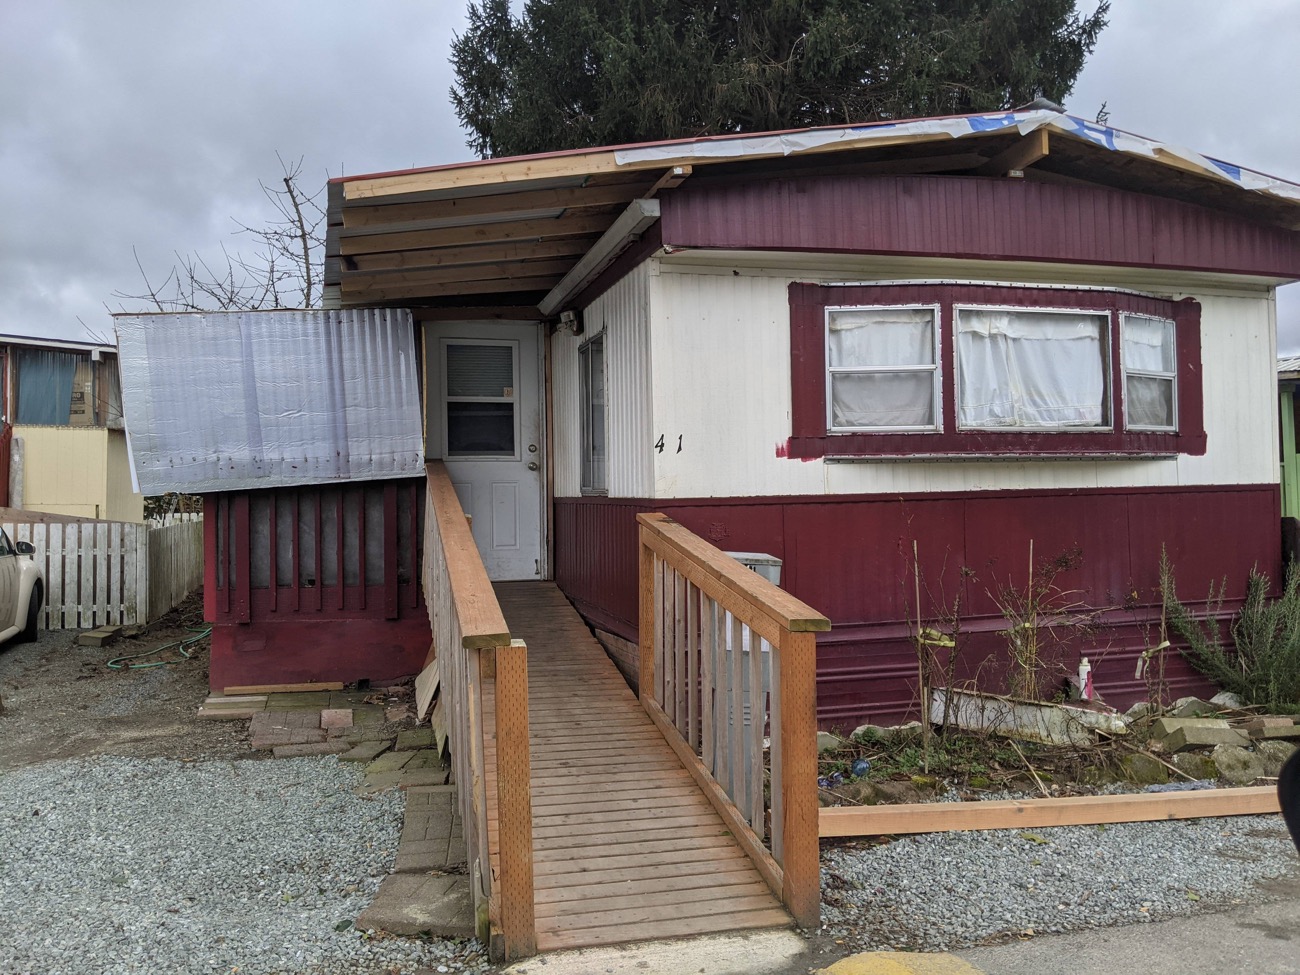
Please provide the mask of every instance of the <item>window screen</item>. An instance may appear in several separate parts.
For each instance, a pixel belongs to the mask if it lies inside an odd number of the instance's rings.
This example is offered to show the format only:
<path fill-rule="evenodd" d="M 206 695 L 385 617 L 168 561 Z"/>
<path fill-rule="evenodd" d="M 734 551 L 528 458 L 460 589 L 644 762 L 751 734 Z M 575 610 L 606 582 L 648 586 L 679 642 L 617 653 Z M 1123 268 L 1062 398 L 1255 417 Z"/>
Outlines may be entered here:
<path fill-rule="evenodd" d="M 514 457 L 516 453 L 516 408 L 515 395 L 517 352 L 514 343 L 476 343 L 448 341 L 444 346 L 446 457 Z"/>

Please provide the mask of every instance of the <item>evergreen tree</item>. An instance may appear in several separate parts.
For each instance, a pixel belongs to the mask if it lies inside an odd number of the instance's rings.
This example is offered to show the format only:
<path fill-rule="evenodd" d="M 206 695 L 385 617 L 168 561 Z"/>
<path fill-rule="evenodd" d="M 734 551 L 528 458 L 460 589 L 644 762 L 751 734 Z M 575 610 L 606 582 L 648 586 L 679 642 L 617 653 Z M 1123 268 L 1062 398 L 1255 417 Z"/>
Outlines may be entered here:
<path fill-rule="evenodd" d="M 494 156 L 692 136 L 1000 110 L 1042 97 L 1063 102 L 1106 23 L 1107 0 L 1088 16 L 1078 14 L 1076 0 L 570 0 L 527 0 L 520 17 L 511 13 L 509 0 L 470 0 L 468 29 L 454 41 L 451 60 L 457 77 L 450 95 L 475 151 Z"/>

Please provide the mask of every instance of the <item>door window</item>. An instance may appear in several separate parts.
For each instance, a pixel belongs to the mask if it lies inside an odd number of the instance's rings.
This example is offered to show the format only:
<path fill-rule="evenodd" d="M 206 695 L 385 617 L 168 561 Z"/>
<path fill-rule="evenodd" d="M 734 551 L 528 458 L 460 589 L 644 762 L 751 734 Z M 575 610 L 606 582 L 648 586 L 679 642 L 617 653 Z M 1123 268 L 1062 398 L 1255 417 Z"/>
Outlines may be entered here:
<path fill-rule="evenodd" d="M 514 458 L 518 456 L 518 422 L 516 389 L 518 384 L 518 348 L 515 342 L 476 342 L 447 339 L 443 344 L 445 457 L 450 458 L 483 457 Z"/>

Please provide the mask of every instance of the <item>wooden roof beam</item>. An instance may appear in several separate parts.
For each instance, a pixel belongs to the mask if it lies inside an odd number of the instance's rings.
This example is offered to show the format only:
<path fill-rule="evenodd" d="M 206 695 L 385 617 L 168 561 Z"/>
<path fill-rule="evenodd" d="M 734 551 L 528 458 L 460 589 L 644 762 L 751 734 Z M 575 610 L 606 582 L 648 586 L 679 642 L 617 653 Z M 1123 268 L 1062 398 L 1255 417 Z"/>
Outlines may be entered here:
<path fill-rule="evenodd" d="M 498 277 L 481 281 L 457 281 L 420 285 L 409 285 L 360 289 L 353 291 L 343 286 L 343 298 L 349 305 L 365 301 L 386 301 L 390 300 L 432 298 L 447 296 L 482 294 L 500 294 L 504 296 L 516 292 L 546 292 L 560 282 L 561 276 L 556 274 L 538 276 Z"/>
<path fill-rule="evenodd" d="M 350 256 L 342 260 L 345 271 L 373 271 L 393 269 L 408 269 L 464 267 L 482 263 L 509 262 L 552 257 L 578 257 L 585 253 L 598 238 L 597 234 L 584 235 L 537 241 L 495 243 L 447 248 L 422 249 Z"/>
<path fill-rule="evenodd" d="M 665 172 L 649 189 L 643 196 L 647 198 L 653 197 L 662 190 L 674 188 L 684 182 L 693 172 L 693 167 L 689 165 L 682 165 L 673 167 Z"/>
<path fill-rule="evenodd" d="M 344 228 L 353 229 L 399 223 L 452 218 L 487 216 L 547 209 L 573 209 L 623 204 L 647 194 L 647 183 L 639 183 L 524 191 L 401 204 L 353 206 L 344 208 L 342 214 Z"/>
<path fill-rule="evenodd" d="M 343 256 L 409 250 L 443 248 L 489 243 L 540 241 L 552 238 L 600 233 L 607 229 L 612 221 L 608 215 L 584 215 L 467 226 L 435 230 L 366 235 L 340 239 L 340 251 Z"/>
<path fill-rule="evenodd" d="M 538 305 L 543 315 L 549 316 L 561 310 L 570 299 L 615 259 L 621 251 L 660 218 L 660 202 L 653 199 L 640 199 L 632 202 L 574 267 L 553 288 Z"/>
<path fill-rule="evenodd" d="M 432 269 L 425 268 L 382 271 L 350 271 L 342 274 L 340 283 L 347 289 L 366 290 L 390 287 L 475 281 L 504 280 L 514 277 L 564 275 L 575 263 L 570 259 L 551 260 L 523 261 L 454 266 Z"/>
<path fill-rule="evenodd" d="M 1018 171 L 1023 171 L 1049 154 L 1049 136 L 1047 128 L 1039 128 L 1025 135 L 1007 149 L 991 158 L 988 162 L 974 170 L 976 175 L 985 176 L 1003 176 Z"/>

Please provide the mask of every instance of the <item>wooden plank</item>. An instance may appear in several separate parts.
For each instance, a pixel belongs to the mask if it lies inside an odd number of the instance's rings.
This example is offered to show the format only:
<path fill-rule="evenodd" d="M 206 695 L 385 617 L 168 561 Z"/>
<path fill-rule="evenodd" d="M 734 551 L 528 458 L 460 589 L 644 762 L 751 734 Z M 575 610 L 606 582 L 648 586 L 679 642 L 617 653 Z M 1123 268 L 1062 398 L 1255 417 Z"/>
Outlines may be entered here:
<path fill-rule="evenodd" d="M 607 856 L 642 855 L 675 851 L 688 851 L 720 847 L 733 848 L 734 844 L 724 825 L 720 823 L 711 831 L 696 829 L 689 836 L 678 832 L 656 839 L 631 838 L 623 842 L 606 844 L 585 843 L 579 846 L 551 847 L 535 851 L 535 862 L 540 863 L 544 862 L 577 861 L 591 862 Z"/>
<path fill-rule="evenodd" d="M 422 721 L 428 712 L 439 686 L 439 661 L 435 658 L 425 666 L 417 677 L 415 684 L 417 711 L 417 718 Z"/>
<path fill-rule="evenodd" d="M 759 840 L 764 840 L 764 736 L 766 713 L 762 674 L 763 642 L 757 634 L 751 632 L 749 658 L 749 692 L 748 696 L 750 723 L 748 740 L 746 744 L 749 794 L 747 804 L 750 811 L 750 824 Z"/>
<path fill-rule="evenodd" d="M 341 691 L 345 688 L 342 682 L 306 682 L 300 683 L 261 685 L 242 685 L 227 687 L 222 691 L 226 695 L 262 695 L 274 693 L 287 693 L 321 691 Z"/>
<path fill-rule="evenodd" d="M 1186 792 L 1106 796 L 1095 796 L 861 807 L 831 807 L 819 810 L 819 834 L 823 837 L 868 836 L 970 830 L 1106 824 L 1277 813 L 1280 809 L 1274 786 L 1218 789 Z"/>
<path fill-rule="evenodd" d="M 731 844 L 707 847 L 693 846 L 689 849 L 670 850 L 652 853 L 636 850 L 625 854 L 573 859 L 539 861 L 535 868 L 539 885 L 544 876 L 548 885 L 553 878 L 566 877 L 571 875 L 590 878 L 595 874 L 616 870 L 632 869 L 640 873 L 642 868 L 685 864 L 692 872 L 707 871 L 725 861 L 744 862 L 744 856 Z M 772 896 L 770 890 L 765 892 L 768 899 Z"/>
<path fill-rule="evenodd" d="M 497 712 L 495 730 L 499 753 L 496 769 L 496 791 L 499 822 L 499 902 L 505 961 L 535 954 L 534 889 L 528 712 L 529 696 L 527 646 L 520 640 L 497 648 L 497 672 L 494 688 L 494 700 Z"/>
<path fill-rule="evenodd" d="M 617 884 L 630 879 L 654 879 L 696 875 L 701 872 L 698 864 L 687 858 L 677 857 L 672 862 L 651 864 L 643 863 L 632 867 L 598 868 L 586 872 L 568 873 L 535 877 L 538 891 L 573 886 L 589 886 L 595 884 Z M 738 850 L 728 850 L 723 859 L 710 861 L 710 868 L 722 871 L 734 871 L 749 864 L 745 855 Z"/>
<path fill-rule="evenodd" d="M 687 723 L 686 740 L 694 750 L 698 750 L 700 742 L 699 729 L 699 697 L 700 655 L 699 622 L 700 591 L 687 581 L 686 585 L 686 662 L 685 671 L 686 677 Z"/>
<path fill-rule="evenodd" d="M 781 710 L 780 779 L 782 819 L 782 884 L 779 891 L 782 901 L 801 927 L 814 928 L 819 924 L 820 895 L 817 792 L 816 787 L 816 638 L 813 632 L 789 634 L 774 651 L 772 683 L 780 682 L 779 698 Z"/>
<path fill-rule="evenodd" d="M 757 840 L 734 803 L 722 788 L 703 767 L 698 758 L 681 739 L 658 707 L 652 701 L 646 704 L 647 712 L 663 732 L 665 739 L 677 754 L 723 821 L 728 824 L 741 847 L 776 894 L 781 890 L 781 869 Z"/>
<path fill-rule="evenodd" d="M 48 608 L 46 623 L 48 629 L 62 629 L 67 627 L 64 569 L 65 556 L 64 533 L 64 524 L 47 524 L 46 544 L 49 555 L 49 570 L 46 577 L 47 585 L 46 595 Z M 130 578 L 133 589 L 134 578 Z"/>
<path fill-rule="evenodd" d="M 429 269 L 423 268 L 343 272 L 341 282 L 349 289 L 366 290 L 393 287 L 410 287 L 453 282 L 489 281 L 557 275 L 563 275 L 573 262 L 565 259 L 531 260 L 515 261 Z"/>
<path fill-rule="evenodd" d="M 425 298 L 487 294 L 504 294 L 518 292 L 541 292 L 550 290 L 560 279 L 558 275 L 546 275 L 503 277 L 479 281 L 454 280 L 442 283 L 407 285 L 383 285 L 350 289 L 346 292 L 350 300 L 364 298 L 379 300 L 421 299 Z"/>
<path fill-rule="evenodd" d="M 1003 176 L 1012 171 L 1022 171 L 1049 154 L 1049 137 L 1047 128 L 1039 128 L 1023 136 L 1005 150 L 993 157 L 986 163 L 975 169 L 975 176 Z"/>
<path fill-rule="evenodd" d="M 747 770 L 743 737 L 743 633 L 744 625 L 740 617 L 732 615 L 728 646 L 730 700 L 726 719 L 727 743 L 731 781 L 719 783 L 736 804 L 743 818 L 749 820 L 749 814 L 742 804 L 747 805 L 747 794 L 745 788 Z"/>
<path fill-rule="evenodd" d="M 698 891 L 702 889 L 719 888 L 750 884 L 761 880 L 752 866 L 747 864 L 744 869 L 723 871 L 666 878 L 632 878 L 615 885 L 605 883 L 575 886 L 545 888 L 537 891 L 537 905 L 569 905 L 596 897 L 625 896 L 674 891 Z"/>
<path fill-rule="evenodd" d="M 735 897 L 743 897 L 764 894 L 770 898 L 770 893 L 762 881 L 689 889 L 657 890 L 619 896 L 604 896 L 599 903 L 610 910 L 667 904 L 689 905 Z M 558 901 L 538 905 L 537 914 L 539 927 L 550 928 L 550 924 L 543 919 L 562 917 L 571 908 L 574 902 Z"/>
<path fill-rule="evenodd" d="M 411 231 L 348 237 L 339 241 L 340 254 L 346 256 L 419 249 L 448 248 L 479 244 L 545 239 L 549 238 L 603 233 L 615 219 L 616 213 L 584 213 L 584 215 L 540 218 L 430 230 Z"/>
<path fill-rule="evenodd" d="M 655 581 L 657 567 L 653 552 L 641 542 L 638 547 L 638 583 L 639 625 L 638 641 L 639 647 L 638 692 L 641 699 L 653 697 L 656 679 L 654 665 L 655 623 L 658 618 L 657 605 L 658 599 Z M 638 532 L 638 537 L 643 539 L 643 529 Z"/>
<path fill-rule="evenodd" d="M 721 582 L 730 593 L 734 603 L 736 596 L 755 607 L 782 626 L 793 631 L 822 631 L 830 629 L 830 621 L 811 607 L 747 568 L 666 516 L 658 513 L 642 513 L 637 515 L 639 523 L 649 529 L 646 536 L 651 546 L 666 558 L 678 557 L 701 568 L 706 576 Z M 699 577 L 691 579 L 704 588 Z M 777 641 L 769 636 L 770 643 Z"/>
<path fill-rule="evenodd" d="M 534 837 L 535 856 L 569 853 L 582 855 L 582 851 L 589 849 L 615 849 L 622 846 L 641 844 L 653 844 L 660 841 L 682 838 L 698 841 L 720 836 L 730 841 L 730 832 L 721 821 L 656 831 L 637 830 L 612 833 L 606 832 L 586 832 L 579 835 L 544 837 Z"/>
<path fill-rule="evenodd" d="M 388 225 L 396 223 L 489 215 L 498 215 L 548 209 L 573 209 L 625 204 L 644 195 L 652 184 L 648 181 L 633 183 L 517 191 L 437 200 L 364 206 L 354 205 L 343 209 L 343 226 L 350 229 Z"/>
<path fill-rule="evenodd" d="M 479 649 L 510 645 L 511 638 L 472 535 L 444 464 L 434 461 L 426 466 L 429 496 L 438 523 L 455 617 L 459 622 L 463 646 L 467 649 Z"/>
<path fill-rule="evenodd" d="M 391 269 L 424 269 L 473 267 L 483 263 L 494 263 L 557 257 L 581 257 L 600 238 L 598 233 L 542 241 L 512 242 L 460 246 L 453 249 L 430 248 L 350 256 L 345 263 L 351 268 L 364 271 Z M 428 317 L 433 311 L 416 309 L 412 311 L 417 321 L 437 320 Z M 532 321 L 537 319 L 537 309 L 535 305 L 523 310 Z"/>
<path fill-rule="evenodd" d="M 549 920 L 544 927 L 547 932 L 562 932 L 588 928 L 640 926 L 652 922 L 679 919 L 693 919 L 702 921 L 712 915 L 761 910 L 768 911 L 780 909 L 770 893 L 765 891 L 759 894 L 731 895 L 726 898 L 696 901 L 686 904 L 672 902 L 655 905 L 644 904 L 619 908 L 610 908 L 602 902 L 596 902 L 588 907 L 598 908 L 578 913 L 567 913 Z"/>
<path fill-rule="evenodd" d="M 689 677 L 687 653 L 687 582 L 685 577 L 673 571 L 673 658 L 672 671 L 674 676 L 673 699 L 671 709 L 669 701 L 665 700 L 664 709 L 672 719 L 679 733 L 685 735 L 687 728 L 687 704 L 689 693 Z"/>
<path fill-rule="evenodd" d="M 639 941 L 683 937 L 712 932 L 757 928 L 790 926 L 789 917 L 782 910 L 774 909 L 720 914 L 703 917 L 651 922 L 637 926 L 636 937 Z M 537 943 L 539 951 L 545 951 L 599 944 L 612 944 L 627 940 L 628 930 L 625 925 L 614 925 L 607 928 L 591 928 L 562 932 L 539 932 Z"/>
<path fill-rule="evenodd" d="M 84 629 L 98 625 L 94 618 L 94 566 L 96 555 L 94 524 L 82 523 L 79 527 L 77 542 L 77 555 L 79 563 L 79 581 L 77 603 L 78 625 Z"/>

